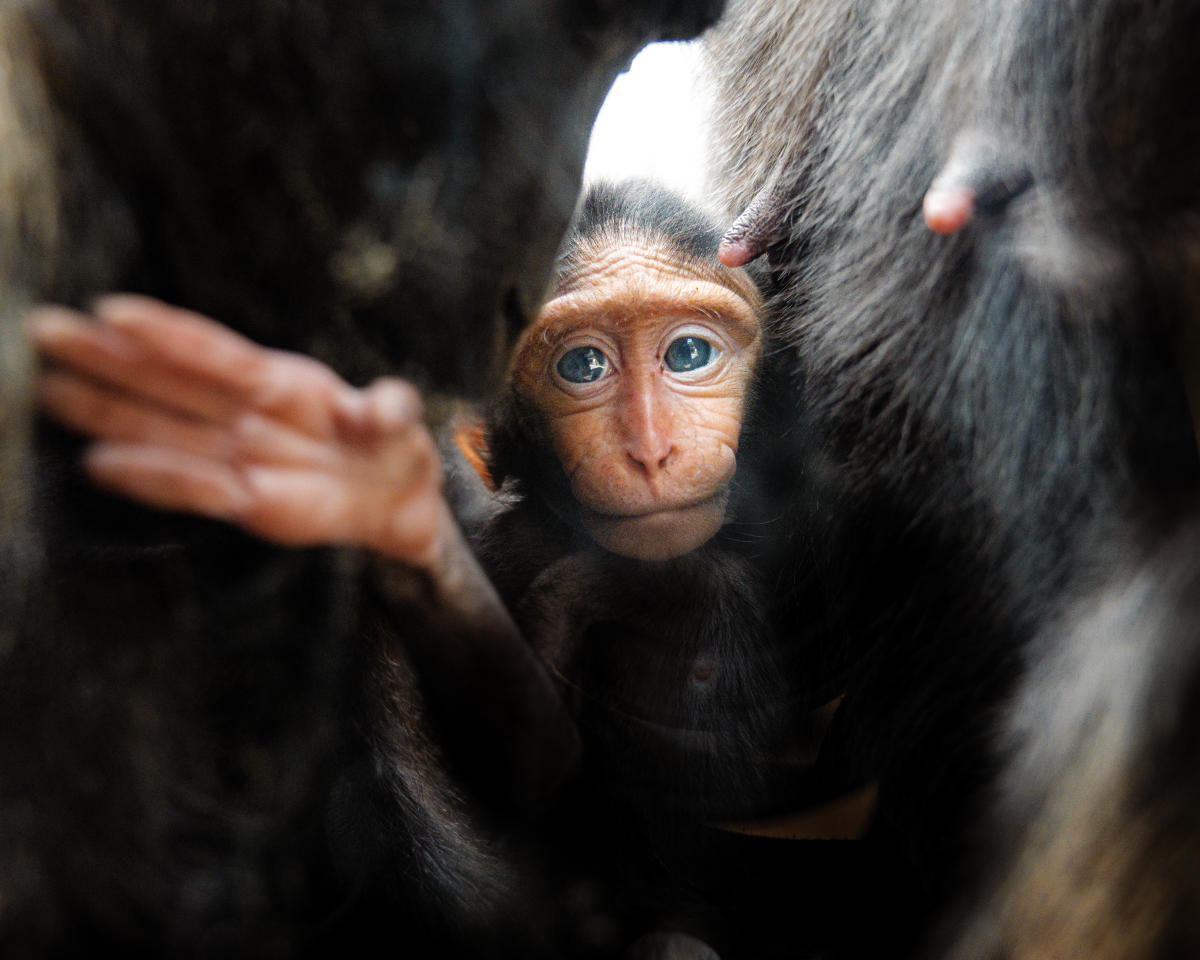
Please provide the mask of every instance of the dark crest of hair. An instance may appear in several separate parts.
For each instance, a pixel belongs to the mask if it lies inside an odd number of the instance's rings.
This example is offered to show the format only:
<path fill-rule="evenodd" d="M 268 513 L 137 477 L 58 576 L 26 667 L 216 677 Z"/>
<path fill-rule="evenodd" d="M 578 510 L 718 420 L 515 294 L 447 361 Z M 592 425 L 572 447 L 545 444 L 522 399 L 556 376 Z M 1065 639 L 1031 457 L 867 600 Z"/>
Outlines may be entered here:
<path fill-rule="evenodd" d="M 603 235 L 648 237 L 668 243 L 687 259 L 708 262 L 714 261 L 723 232 L 721 226 L 698 206 L 660 184 L 646 180 L 635 179 L 616 182 L 599 181 L 587 190 L 581 202 L 573 224 L 560 250 L 555 279 L 557 287 L 568 283 L 589 256 L 588 239 Z"/>

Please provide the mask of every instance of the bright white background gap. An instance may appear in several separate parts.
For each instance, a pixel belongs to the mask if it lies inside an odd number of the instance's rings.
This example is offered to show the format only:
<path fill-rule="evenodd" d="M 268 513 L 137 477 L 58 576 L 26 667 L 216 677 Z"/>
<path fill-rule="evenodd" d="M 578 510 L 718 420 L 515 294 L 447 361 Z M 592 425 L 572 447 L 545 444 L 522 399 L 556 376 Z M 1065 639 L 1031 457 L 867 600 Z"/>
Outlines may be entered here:
<path fill-rule="evenodd" d="M 699 49 L 696 44 L 676 42 L 649 45 L 636 56 L 629 69 L 618 77 L 606 99 L 594 125 L 584 172 L 585 185 L 599 179 L 618 180 L 637 177 L 655 180 L 694 200 L 702 201 L 705 195 L 708 94 L 699 65 Z"/>

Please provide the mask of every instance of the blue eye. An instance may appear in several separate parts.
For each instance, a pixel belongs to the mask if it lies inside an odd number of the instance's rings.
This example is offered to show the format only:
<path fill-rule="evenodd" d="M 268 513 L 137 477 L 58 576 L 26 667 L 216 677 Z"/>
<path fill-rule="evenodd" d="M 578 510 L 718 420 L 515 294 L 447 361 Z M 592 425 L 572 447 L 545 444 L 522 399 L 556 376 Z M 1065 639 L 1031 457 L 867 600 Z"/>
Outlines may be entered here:
<path fill-rule="evenodd" d="M 603 352 L 593 346 L 584 346 L 568 350 L 557 362 L 556 369 L 559 375 L 567 382 L 580 384 L 593 382 L 604 376 L 609 371 L 609 361 Z"/>
<path fill-rule="evenodd" d="M 716 352 L 709 342 L 699 337 L 685 336 L 677 339 L 668 346 L 664 356 L 665 365 L 673 372 L 687 372 L 703 368 L 712 362 Z"/>

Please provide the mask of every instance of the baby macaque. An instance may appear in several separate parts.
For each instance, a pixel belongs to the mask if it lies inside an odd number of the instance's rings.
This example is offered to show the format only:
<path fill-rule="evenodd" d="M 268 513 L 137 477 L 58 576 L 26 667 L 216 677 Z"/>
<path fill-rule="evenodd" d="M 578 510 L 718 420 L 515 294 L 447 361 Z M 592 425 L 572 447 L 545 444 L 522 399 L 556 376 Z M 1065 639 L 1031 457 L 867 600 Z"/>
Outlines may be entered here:
<path fill-rule="evenodd" d="M 715 263 L 713 233 L 703 217 L 668 194 L 645 185 L 596 189 L 589 194 L 559 259 L 553 290 L 538 318 L 519 343 L 510 368 L 509 389 L 488 423 L 487 459 L 493 483 L 511 476 L 557 510 L 560 517 L 606 550 L 633 559 L 662 560 L 683 555 L 711 539 L 724 523 L 747 398 L 762 351 L 761 300 L 749 276 Z M 548 446 L 554 456 L 525 460 L 530 443 Z"/>
<path fill-rule="evenodd" d="M 637 917 L 647 901 L 639 893 L 668 862 L 695 865 L 696 839 L 716 820 L 745 820 L 795 804 L 802 765 L 781 761 L 804 738 L 788 679 L 787 646 L 777 638 L 762 575 L 731 529 L 736 507 L 737 454 L 764 346 L 761 299 L 752 278 L 715 260 L 721 230 L 679 199 L 647 183 L 592 188 L 560 255 L 550 296 L 514 352 L 506 390 L 476 428 L 459 430 L 459 444 L 488 486 L 517 495 L 468 545 L 446 501 L 436 443 L 422 420 L 422 400 L 412 386 L 389 378 L 357 390 L 310 358 L 264 349 L 208 319 L 138 296 L 100 299 L 91 319 L 51 306 L 36 312 L 31 329 L 50 367 L 40 381 L 40 401 L 52 416 L 97 441 L 85 452 L 85 469 L 98 484 L 151 505 L 225 520 L 279 544 L 359 546 L 421 575 L 429 592 L 432 635 L 416 660 L 449 713 L 467 717 L 490 746 L 488 777 L 505 781 L 518 802 L 553 794 L 570 774 L 579 799 L 567 821 L 589 820 L 587 857 L 612 858 L 615 872 L 641 874 L 624 914 L 632 928 L 666 925 L 707 936 L 707 923 L 663 907 L 657 916 Z M 651 953 L 695 943 L 694 956 L 712 952 L 687 936 L 669 946 L 655 933 Z M 577 768 L 576 733 L 583 744 L 582 768 Z"/>
<path fill-rule="evenodd" d="M 95 303 L 95 321 L 54 306 L 39 309 L 30 322 L 41 351 L 54 365 L 40 380 L 40 402 L 52 416 L 99 441 L 86 452 L 85 467 L 95 482 L 159 508 L 188 511 L 238 524 L 258 536 L 287 545 L 354 544 L 440 575 L 458 553 L 459 534 L 443 497 L 435 444 L 423 424 L 421 398 L 411 385 L 388 378 L 355 390 L 312 359 L 261 348 L 205 318 L 138 296 L 111 296 Z M 746 399 L 762 349 L 759 296 L 750 278 L 712 262 L 697 232 L 703 220 L 669 195 L 646 188 L 594 192 L 560 262 L 553 293 L 516 352 L 502 414 L 509 419 L 488 424 L 489 443 L 530 445 L 513 432 L 536 430 L 552 447 L 565 488 L 554 491 L 502 448 L 488 464 L 493 482 L 508 474 L 535 485 L 572 525 L 615 554 L 649 560 L 680 556 L 712 538 L 724 521 Z M 534 425 L 512 422 L 512 415 L 537 417 Z"/>

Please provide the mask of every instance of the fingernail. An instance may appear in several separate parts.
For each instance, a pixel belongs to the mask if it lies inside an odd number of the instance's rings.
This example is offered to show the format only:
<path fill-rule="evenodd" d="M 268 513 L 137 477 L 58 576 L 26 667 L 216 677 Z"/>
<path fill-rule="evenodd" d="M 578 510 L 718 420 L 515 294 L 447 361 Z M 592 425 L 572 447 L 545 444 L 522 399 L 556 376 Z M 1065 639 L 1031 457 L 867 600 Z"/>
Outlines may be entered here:
<path fill-rule="evenodd" d="M 36 342 L 43 343 L 59 339 L 70 332 L 79 321 L 78 315 L 66 308 L 50 305 L 44 305 L 33 308 L 24 317 L 25 328 Z"/>

